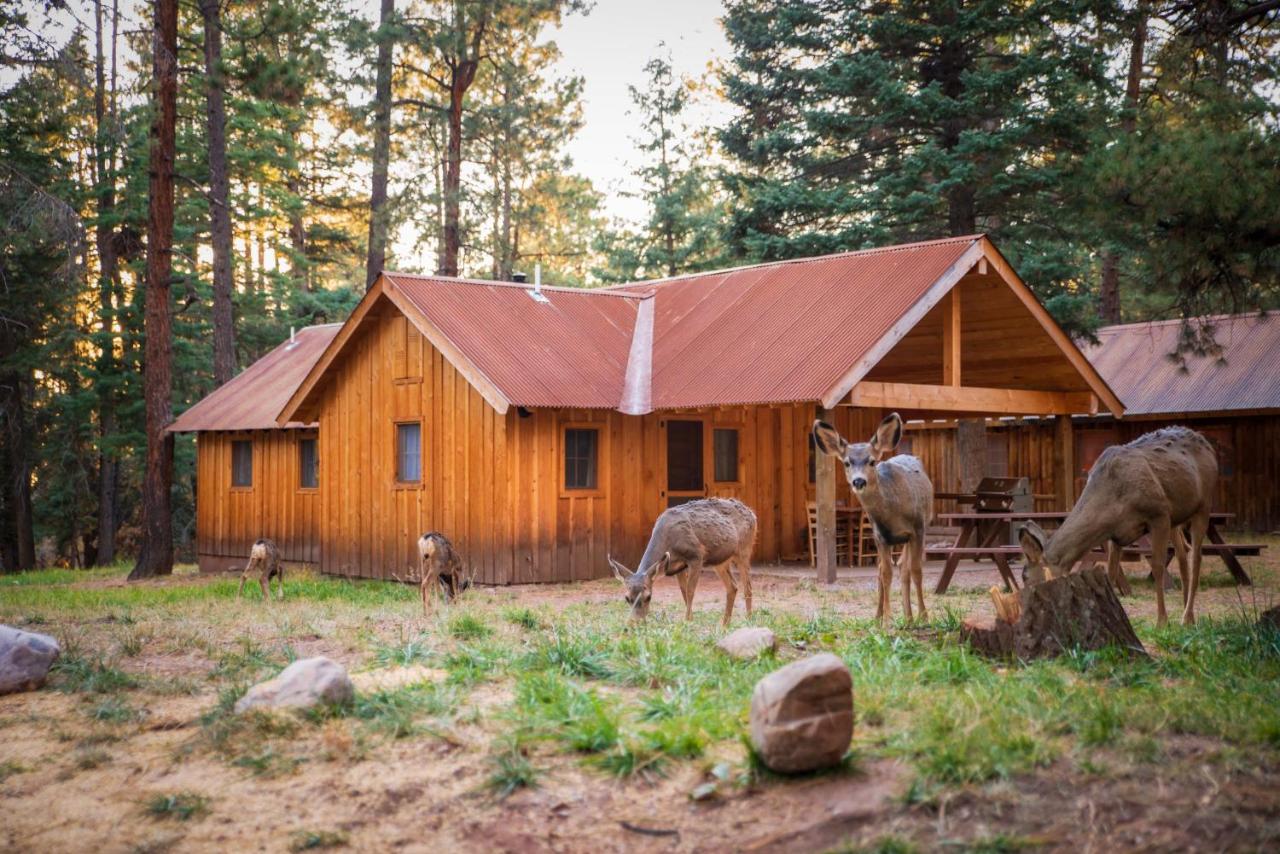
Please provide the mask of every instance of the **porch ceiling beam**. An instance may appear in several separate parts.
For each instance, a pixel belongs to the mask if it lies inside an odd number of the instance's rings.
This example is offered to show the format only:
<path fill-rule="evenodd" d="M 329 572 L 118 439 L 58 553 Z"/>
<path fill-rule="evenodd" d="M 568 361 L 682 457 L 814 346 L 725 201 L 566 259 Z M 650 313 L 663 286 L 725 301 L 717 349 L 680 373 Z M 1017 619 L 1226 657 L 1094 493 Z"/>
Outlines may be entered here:
<path fill-rule="evenodd" d="M 1019 415 L 1093 414 L 1098 413 L 1098 399 L 1093 393 L 914 384 L 867 381 L 862 381 L 855 385 L 846 401 L 848 405 L 871 408 Z"/>

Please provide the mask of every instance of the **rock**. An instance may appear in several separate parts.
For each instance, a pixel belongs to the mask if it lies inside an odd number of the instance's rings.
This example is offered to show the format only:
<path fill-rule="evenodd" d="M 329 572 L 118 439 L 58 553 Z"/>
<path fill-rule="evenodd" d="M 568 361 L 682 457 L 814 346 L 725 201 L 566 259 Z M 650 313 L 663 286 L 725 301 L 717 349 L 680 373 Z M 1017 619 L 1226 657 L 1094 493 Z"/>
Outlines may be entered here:
<path fill-rule="evenodd" d="M 43 685 L 52 665 L 60 655 L 60 648 L 55 638 L 43 634 L 28 632 L 0 624 L 0 694 L 4 694 L 36 689 Z"/>
<path fill-rule="evenodd" d="M 822 653 L 789 664 L 764 677 L 755 685 L 750 708 L 750 736 L 755 750 L 768 768 L 775 772 L 791 774 L 818 770 L 838 764 L 848 749 L 853 730 L 853 703 L 851 674 L 843 662 L 834 654 Z"/>
<path fill-rule="evenodd" d="M 236 703 L 235 712 L 241 713 L 254 708 L 303 709 L 322 704 L 342 704 L 354 698 L 354 686 L 344 667 L 324 656 L 295 661 L 274 678 L 254 686 Z"/>
<path fill-rule="evenodd" d="M 744 659 L 753 659 L 768 651 L 775 651 L 777 646 L 776 636 L 770 629 L 762 627 L 744 627 L 736 630 L 723 638 L 717 643 L 717 647 L 723 652 L 735 658 Z"/>

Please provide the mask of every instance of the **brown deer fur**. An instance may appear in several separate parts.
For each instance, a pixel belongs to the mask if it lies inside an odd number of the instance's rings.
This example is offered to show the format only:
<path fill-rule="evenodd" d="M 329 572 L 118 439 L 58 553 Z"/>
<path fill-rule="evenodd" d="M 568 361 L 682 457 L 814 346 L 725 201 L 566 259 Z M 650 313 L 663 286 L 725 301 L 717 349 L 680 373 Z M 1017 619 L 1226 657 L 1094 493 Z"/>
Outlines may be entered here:
<path fill-rule="evenodd" d="M 256 570 L 264 601 L 269 598 L 270 581 L 273 576 L 278 579 L 277 599 L 283 599 L 283 569 L 280 552 L 274 542 L 268 539 L 259 539 L 252 546 L 249 560 L 241 574 L 236 598 L 241 596 L 246 581 Z"/>
<path fill-rule="evenodd" d="M 891 547 L 902 544 L 903 551 L 899 561 L 904 613 L 907 620 L 912 620 L 911 587 L 914 578 L 921 619 L 927 616 L 923 593 L 924 533 L 933 513 L 933 487 L 919 459 L 910 455 L 899 455 L 884 459 L 899 445 L 903 430 L 902 418 L 895 412 L 884 419 L 867 443 L 851 443 L 844 439 L 833 426 L 822 421 L 814 421 L 813 434 L 818 448 L 842 462 L 848 482 L 862 507 L 871 520 L 877 551 L 879 572 L 877 618 L 887 623 L 890 616 L 890 591 L 893 572 Z"/>
<path fill-rule="evenodd" d="M 429 603 L 434 589 L 438 584 L 446 602 L 456 599 L 465 589 L 470 587 L 470 578 L 466 576 L 462 560 L 448 538 L 437 532 L 426 532 L 418 539 L 420 586 L 424 615 L 429 612 Z"/>
<path fill-rule="evenodd" d="M 692 619 L 692 603 L 701 572 L 704 567 L 712 567 L 724 585 L 726 596 L 722 627 L 729 624 L 738 587 L 730 569 L 735 565 L 739 573 L 747 615 L 752 613 L 752 592 L 750 576 L 750 561 L 757 529 L 757 519 L 754 512 L 742 502 L 732 499 L 711 498 L 689 502 L 668 509 L 659 516 L 637 570 L 633 572 L 610 557 L 609 562 L 617 578 L 624 583 L 625 594 L 633 619 L 641 620 L 647 616 L 654 583 L 659 575 L 679 575 L 679 582 L 686 608 L 686 620 Z"/>
<path fill-rule="evenodd" d="M 1028 561 L 1027 574 L 1033 583 L 1069 572 L 1086 552 L 1102 544 L 1124 547 L 1149 533 L 1152 549 L 1151 567 L 1155 575 L 1159 625 L 1168 621 L 1164 601 L 1165 560 L 1171 535 L 1182 581 L 1184 603 L 1183 624 L 1194 624 L 1194 602 L 1199 582 L 1203 541 L 1208 528 L 1212 497 L 1217 487 L 1218 467 L 1215 450 L 1201 434 L 1177 425 L 1151 432 L 1125 445 L 1107 448 L 1093 467 L 1081 495 L 1070 515 L 1051 537 L 1034 525 L 1025 526 L 1019 538 Z M 1178 529 L 1185 526 L 1190 539 L 1191 559 L 1188 567 L 1186 546 Z M 1118 549 L 1111 548 L 1110 570 L 1118 572 Z"/>

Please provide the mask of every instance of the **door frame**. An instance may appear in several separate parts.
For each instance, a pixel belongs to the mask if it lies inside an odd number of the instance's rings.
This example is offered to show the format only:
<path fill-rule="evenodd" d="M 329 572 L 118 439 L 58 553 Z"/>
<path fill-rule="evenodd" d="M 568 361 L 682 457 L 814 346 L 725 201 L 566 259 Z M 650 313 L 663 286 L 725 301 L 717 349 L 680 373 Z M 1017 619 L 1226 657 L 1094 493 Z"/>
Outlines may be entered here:
<path fill-rule="evenodd" d="M 659 498 L 664 510 L 671 506 L 670 501 L 674 498 L 693 499 L 704 498 L 711 494 L 708 470 L 709 434 L 710 419 L 703 415 L 685 415 L 681 414 L 662 418 L 659 423 L 662 436 L 661 443 L 661 473 Z M 702 451 L 702 488 L 698 490 L 670 490 L 669 485 L 669 429 L 668 423 L 672 421 L 697 422 L 701 424 Z"/>

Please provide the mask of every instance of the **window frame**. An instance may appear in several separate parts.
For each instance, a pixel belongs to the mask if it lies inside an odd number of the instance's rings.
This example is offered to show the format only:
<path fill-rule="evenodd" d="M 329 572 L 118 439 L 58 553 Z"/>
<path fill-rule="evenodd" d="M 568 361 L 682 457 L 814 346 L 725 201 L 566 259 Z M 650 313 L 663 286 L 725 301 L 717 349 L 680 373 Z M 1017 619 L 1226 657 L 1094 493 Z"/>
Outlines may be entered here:
<path fill-rule="evenodd" d="M 719 485 L 741 485 L 744 481 L 743 477 L 744 463 L 742 452 L 742 440 L 743 428 L 741 424 L 725 423 L 712 423 L 711 428 L 710 447 L 710 482 Z M 717 468 L 716 435 L 718 431 L 731 431 L 736 434 L 734 468 L 735 478 L 731 480 L 719 480 Z"/>
<path fill-rule="evenodd" d="M 600 497 L 605 494 L 607 486 L 607 424 L 599 422 L 566 422 L 559 425 L 558 472 L 557 483 L 559 496 L 563 498 Z M 567 435 L 570 430 L 590 430 L 596 432 L 596 485 L 592 487 L 567 487 L 567 454 L 568 448 Z"/>
<path fill-rule="evenodd" d="M 254 447 L 255 443 L 252 436 L 245 436 L 237 437 L 233 435 L 230 441 L 230 464 L 229 481 L 231 492 L 252 492 L 254 488 Z M 237 484 L 236 479 L 236 450 L 237 446 L 247 446 L 249 450 L 249 483 Z"/>
<path fill-rule="evenodd" d="M 320 465 L 318 434 L 309 433 L 298 436 L 296 443 L 298 456 L 299 475 L 297 485 L 297 491 L 303 493 L 315 493 L 319 491 Z M 309 486 L 305 484 L 304 479 L 303 453 L 302 449 L 305 442 L 311 442 L 313 446 L 313 469 L 315 484 Z"/>
<path fill-rule="evenodd" d="M 391 433 L 392 439 L 392 463 L 393 489 L 422 489 L 424 481 L 424 474 L 423 431 L 421 418 L 397 418 L 392 423 Z M 414 425 L 418 427 L 418 479 L 410 481 L 400 479 L 400 446 L 399 441 L 400 427 Z"/>

